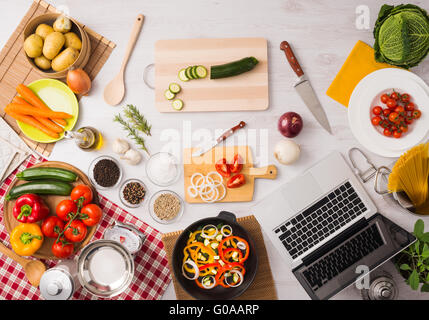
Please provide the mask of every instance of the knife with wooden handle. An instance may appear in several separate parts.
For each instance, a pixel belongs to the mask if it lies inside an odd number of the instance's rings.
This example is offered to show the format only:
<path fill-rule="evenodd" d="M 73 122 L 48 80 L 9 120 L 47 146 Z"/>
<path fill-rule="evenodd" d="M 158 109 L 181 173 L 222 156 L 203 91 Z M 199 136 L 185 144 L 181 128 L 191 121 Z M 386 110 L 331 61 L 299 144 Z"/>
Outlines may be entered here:
<path fill-rule="evenodd" d="M 287 41 L 283 41 L 280 45 L 280 49 L 284 51 L 287 59 L 291 67 L 298 77 L 299 78 L 294 87 L 299 95 L 318 122 L 322 125 L 322 127 L 326 130 L 332 135 L 332 131 L 328 119 L 325 112 L 320 103 L 310 83 L 306 77 L 296 57 L 293 52 L 291 47 Z"/>
<path fill-rule="evenodd" d="M 200 148 L 192 154 L 192 157 L 197 157 L 202 155 L 210 150 L 214 147 L 222 142 L 232 135 L 238 130 L 244 127 L 247 124 L 243 121 L 242 120 L 239 124 L 233 127 L 225 132 L 220 136 L 207 145 Z"/>

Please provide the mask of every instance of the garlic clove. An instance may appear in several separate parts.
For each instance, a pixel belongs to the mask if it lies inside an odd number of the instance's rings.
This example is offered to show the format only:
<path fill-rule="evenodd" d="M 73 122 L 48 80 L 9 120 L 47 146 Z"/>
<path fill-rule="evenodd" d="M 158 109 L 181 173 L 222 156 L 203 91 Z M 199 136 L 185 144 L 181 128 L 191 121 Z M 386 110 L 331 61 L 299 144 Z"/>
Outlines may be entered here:
<path fill-rule="evenodd" d="M 113 152 L 117 153 L 118 154 L 125 154 L 130 148 L 130 147 L 127 141 L 123 139 L 118 138 L 116 139 L 115 139 L 112 146 Z"/>
<path fill-rule="evenodd" d="M 129 164 L 134 165 L 138 164 L 142 159 L 142 157 L 141 153 L 135 150 L 131 149 L 127 150 L 124 155 L 120 157 L 121 159 L 126 160 Z"/>

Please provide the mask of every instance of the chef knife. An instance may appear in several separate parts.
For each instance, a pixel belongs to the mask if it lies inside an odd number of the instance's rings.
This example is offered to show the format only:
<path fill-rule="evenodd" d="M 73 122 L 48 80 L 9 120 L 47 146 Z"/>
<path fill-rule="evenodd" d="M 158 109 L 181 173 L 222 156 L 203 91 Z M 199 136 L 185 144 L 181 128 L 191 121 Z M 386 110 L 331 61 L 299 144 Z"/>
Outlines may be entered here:
<path fill-rule="evenodd" d="M 220 143 L 225 140 L 233 134 L 239 129 L 243 128 L 246 124 L 243 120 L 239 124 L 233 127 L 224 133 L 216 139 L 212 141 L 205 146 L 202 146 L 199 150 L 194 152 L 191 157 L 198 157 L 204 154 Z"/>
<path fill-rule="evenodd" d="M 284 51 L 287 59 L 289 63 L 293 70 L 299 78 L 294 86 L 297 92 L 308 108 L 316 119 L 322 126 L 326 130 L 332 135 L 332 131 L 327 116 L 318 99 L 310 83 L 306 77 L 288 42 L 283 40 L 280 45 L 280 49 Z"/>

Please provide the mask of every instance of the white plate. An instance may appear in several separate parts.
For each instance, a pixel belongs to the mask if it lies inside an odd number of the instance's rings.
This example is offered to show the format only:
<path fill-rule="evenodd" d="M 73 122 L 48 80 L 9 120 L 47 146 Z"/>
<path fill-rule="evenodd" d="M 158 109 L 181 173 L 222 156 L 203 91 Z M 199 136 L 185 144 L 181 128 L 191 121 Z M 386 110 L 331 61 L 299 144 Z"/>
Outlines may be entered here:
<path fill-rule="evenodd" d="M 361 80 L 355 88 L 350 98 L 348 109 L 348 118 L 350 127 L 355 137 L 365 148 L 374 153 L 386 157 L 397 157 L 415 145 L 421 142 L 427 135 L 429 128 L 429 110 L 428 106 L 429 98 L 429 88 L 423 80 L 416 75 L 406 70 L 394 68 L 388 68 L 375 71 Z M 422 117 L 413 123 L 406 135 L 399 139 L 385 137 L 372 126 L 370 119 L 370 112 L 374 101 L 384 91 L 394 89 L 402 93 L 407 92 L 411 94 L 412 98 L 416 105 L 422 112 Z"/>

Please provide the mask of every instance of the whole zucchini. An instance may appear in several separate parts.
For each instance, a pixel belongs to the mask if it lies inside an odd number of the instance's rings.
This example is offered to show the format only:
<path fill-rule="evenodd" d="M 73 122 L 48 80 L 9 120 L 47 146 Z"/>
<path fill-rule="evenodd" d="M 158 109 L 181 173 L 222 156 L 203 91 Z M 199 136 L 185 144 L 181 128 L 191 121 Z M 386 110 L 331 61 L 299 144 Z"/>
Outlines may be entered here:
<path fill-rule="evenodd" d="M 254 57 L 247 57 L 242 59 L 225 64 L 221 65 L 211 66 L 210 79 L 216 79 L 235 76 L 251 70 L 258 64 L 258 60 Z"/>
<path fill-rule="evenodd" d="M 54 180 L 66 182 L 75 182 L 78 178 L 77 174 L 69 170 L 64 169 L 60 168 L 48 167 L 36 167 L 34 168 L 29 168 L 22 171 L 17 174 L 17 178 L 21 180 L 33 181 L 34 180 Z"/>
<path fill-rule="evenodd" d="M 53 195 L 57 195 L 66 196 L 70 195 L 73 188 L 71 184 L 65 182 L 57 181 L 33 181 L 19 185 L 12 188 L 5 198 L 6 200 L 10 200 L 15 199 L 25 194 L 34 194 Z"/>

